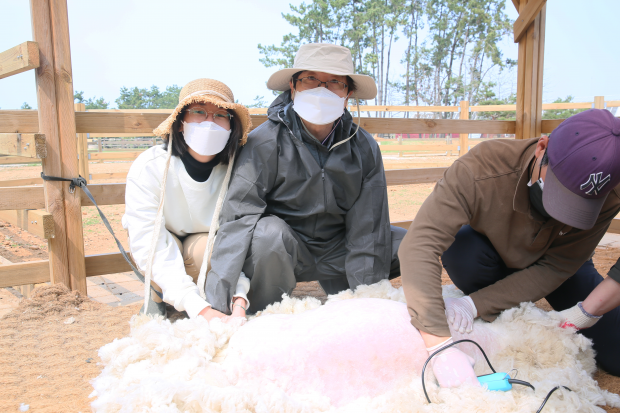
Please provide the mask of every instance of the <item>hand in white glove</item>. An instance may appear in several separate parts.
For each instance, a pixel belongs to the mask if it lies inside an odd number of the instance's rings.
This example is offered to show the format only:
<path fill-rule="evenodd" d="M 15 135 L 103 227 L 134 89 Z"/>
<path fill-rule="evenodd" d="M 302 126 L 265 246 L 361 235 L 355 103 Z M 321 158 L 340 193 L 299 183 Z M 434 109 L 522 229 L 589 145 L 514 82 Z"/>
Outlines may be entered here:
<path fill-rule="evenodd" d="M 469 296 L 467 296 L 460 298 L 444 298 L 445 304 L 445 311 L 448 322 L 452 325 L 453 329 L 462 334 L 465 333 L 471 333 L 473 330 L 473 322 L 477 315 L 477 310 L 473 301 Z"/>
<path fill-rule="evenodd" d="M 578 302 L 575 306 L 562 311 L 559 314 L 563 316 L 563 320 L 561 323 L 561 328 L 571 328 L 579 330 L 591 327 L 603 316 L 597 316 L 590 314 L 584 310 L 582 306 L 582 302 Z"/>
<path fill-rule="evenodd" d="M 458 387 L 464 383 L 481 386 L 473 369 L 474 359 L 469 356 L 454 346 L 435 355 L 431 360 L 433 372 L 439 384 L 443 388 L 447 388 Z M 439 349 L 453 343 L 451 338 L 445 342 L 427 349 L 430 355 Z"/>

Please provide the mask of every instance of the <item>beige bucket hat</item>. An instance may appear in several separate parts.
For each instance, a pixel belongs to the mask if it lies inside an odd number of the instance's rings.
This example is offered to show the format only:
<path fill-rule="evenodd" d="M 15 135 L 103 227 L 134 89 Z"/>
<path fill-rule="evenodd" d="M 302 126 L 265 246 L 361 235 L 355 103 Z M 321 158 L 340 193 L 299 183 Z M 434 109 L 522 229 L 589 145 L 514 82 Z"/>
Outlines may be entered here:
<path fill-rule="evenodd" d="M 244 145 L 247 140 L 247 136 L 251 128 L 252 124 L 251 118 L 248 109 L 242 104 L 235 103 L 234 96 L 230 88 L 223 83 L 212 79 L 202 78 L 187 83 L 182 89 L 179 95 L 179 103 L 174 110 L 172 114 L 152 132 L 157 136 L 169 135 L 173 124 L 178 115 L 185 106 L 194 103 L 211 103 L 223 109 L 231 109 L 241 122 L 243 133 L 240 145 Z"/>
<path fill-rule="evenodd" d="M 375 98 L 377 94 L 377 88 L 373 78 L 366 75 L 355 74 L 354 66 L 350 50 L 346 47 L 324 43 L 311 43 L 300 46 L 294 60 L 293 68 L 282 69 L 272 74 L 267 83 L 267 87 L 272 90 L 281 91 L 286 91 L 290 89 L 289 82 L 294 74 L 300 71 L 315 71 L 328 73 L 343 76 L 348 76 L 352 78 L 356 84 L 357 88 L 352 97 L 365 100 Z"/>

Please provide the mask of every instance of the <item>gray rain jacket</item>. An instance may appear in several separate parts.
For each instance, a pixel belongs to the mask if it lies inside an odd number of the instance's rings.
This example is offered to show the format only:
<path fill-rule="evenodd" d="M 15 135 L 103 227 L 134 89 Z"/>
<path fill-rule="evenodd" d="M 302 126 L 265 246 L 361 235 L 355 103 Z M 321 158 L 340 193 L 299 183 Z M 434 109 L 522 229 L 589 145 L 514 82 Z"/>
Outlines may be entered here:
<path fill-rule="evenodd" d="M 360 128 L 353 138 L 346 140 L 357 128 L 350 113 L 346 110 L 337 128 L 334 142 L 329 150 L 314 139 L 310 143 L 306 134 L 302 137 L 300 121 L 293 109 L 290 92 L 285 92 L 274 101 L 268 111 L 268 120 L 250 133 L 247 143 L 239 152 L 220 218 L 220 226 L 214 248 L 205 288 L 207 301 L 217 310 L 227 312 L 251 242 L 256 223 L 262 216 L 273 215 L 285 221 L 306 244 L 327 252 L 341 243 L 346 246 L 345 270 L 350 287 L 354 288 L 362 284 L 371 284 L 388 278 L 392 258 L 391 235 L 385 175 L 379 146 L 368 132 Z M 307 145 L 317 152 L 313 155 Z"/>

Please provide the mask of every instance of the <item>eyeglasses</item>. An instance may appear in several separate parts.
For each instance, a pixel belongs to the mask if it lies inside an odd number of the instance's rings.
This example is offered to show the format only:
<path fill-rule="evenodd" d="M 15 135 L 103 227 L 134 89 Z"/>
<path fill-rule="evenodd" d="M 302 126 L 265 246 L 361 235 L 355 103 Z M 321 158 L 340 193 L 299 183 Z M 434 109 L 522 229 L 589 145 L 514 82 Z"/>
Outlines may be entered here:
<path fill-rule="evenodd" d="M 317 88 L 325 84 L 328 90 L 335 92 L 341 92 L 348 88 L 348 86 L 346 83 L 335 80 L 336 79 L 325 82 L 323 82 L 316 78 L 312 76 L 307 76 L 309 77 L 299 78 L 296 80 L 309 89 Z"/>
<path fill-rule="evenodd" d="M 208 115 L 211 114 L 213 119 L 213 122 L 221 126 L 229 127 L 233 115 L 225 110 L 218 110 L 214 112 L 210 112 L 200 107 L 190 107 L 186 113 L 185 121 L 192 123 L 200 123 L 205 121 L 208 119 Z"/>

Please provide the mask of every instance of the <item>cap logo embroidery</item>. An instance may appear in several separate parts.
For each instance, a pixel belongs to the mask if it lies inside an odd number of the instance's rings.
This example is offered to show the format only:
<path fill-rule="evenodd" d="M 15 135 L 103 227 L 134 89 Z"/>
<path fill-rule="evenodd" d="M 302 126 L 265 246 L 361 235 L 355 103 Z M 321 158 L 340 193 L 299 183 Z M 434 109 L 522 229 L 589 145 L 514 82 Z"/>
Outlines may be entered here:
<path fill-rule="evenodd" d="M 586 190 L 591 184 L 591 188 L 585 193 L 588 195 L 598 195 L 598 193 L 610 180 L 612 175 L 608 174 L 605 178 L 602 179 L 602 172 L 590 174 L 588 181 L 582 184 L 580 187 L 581 190 Z"/>

